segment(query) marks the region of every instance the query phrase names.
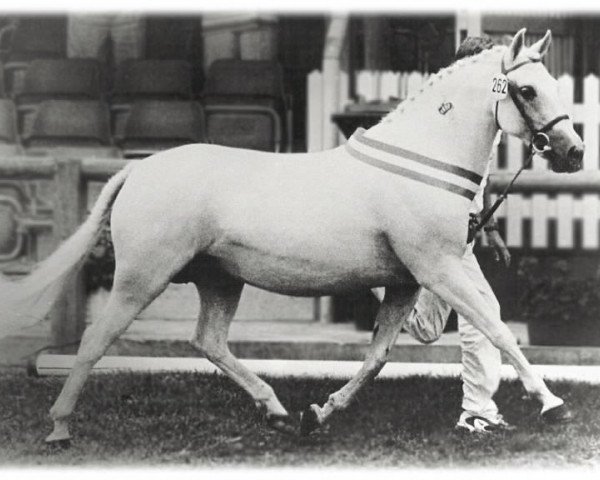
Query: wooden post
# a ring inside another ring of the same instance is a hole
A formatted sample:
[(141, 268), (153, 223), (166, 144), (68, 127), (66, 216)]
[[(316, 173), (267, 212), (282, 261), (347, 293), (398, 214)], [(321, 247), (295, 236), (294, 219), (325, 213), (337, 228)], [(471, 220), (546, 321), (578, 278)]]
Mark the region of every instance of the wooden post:
[[(81, 161), (74, 159), (58, 159), (55, 179), (56, 191), (54, 210), (54, 236), (56, 247), (74, 233), (81, 223), (85, 206), (86, 190), (87, 184), (81, 179)], [(51, 332), (53, 345), (61, 345), (79, 340), (85, 328), (85, 295), (82, 272), (78, 272), (67, 284), (63, 295), (57, 302), (51, 314)]]

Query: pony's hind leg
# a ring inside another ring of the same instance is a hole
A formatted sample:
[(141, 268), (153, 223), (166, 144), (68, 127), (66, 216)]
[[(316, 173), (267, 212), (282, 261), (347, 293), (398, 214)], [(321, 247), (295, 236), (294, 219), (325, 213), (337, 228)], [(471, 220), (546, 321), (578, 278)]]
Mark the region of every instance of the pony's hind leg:
[(393, 346), (405, 321), (412, 310), (417, 299), (420, 288), (418, 285), (407, 285), (400, 288), (386, 288), (384, 298), (377, 314), (376, 323), (378, 327), (368, 351), (365, 360), (358, 373), (338, 391), (330, 395), (328, 401), (321, 407), (315, 404), (311, 405), (302, 415), (301, 433), (305, 435), (324, 423), (335, 411), (347, 408), (360, 389), (378, 374), (385, 364), (390, 350)]
[(213, 286), (198, 283), (197, 287), (200, 298), (200, 309), (198, 325), (191, 343), (211, 361), (247, 392), (254, 400), (258, 408), (265, 411), (267, 421), (270, 427), (289, 433), (293, 431), (292, 421), (270, 386), (247, 368), (229, 351), (227, 340), (230, 324), (236, 311), (244, 284), (232, 278), (228, 285)]
[(72, 413), (85, 382), (93, 366), (103, 355), (115, 339), (126, 330), (138, 313), (150, 303), (166, 286), (169, 280), (168, 276), (162, 277), (148, 275), (148, 269), (125, 272), (117, 266), (113, 288), (106, 307), (101, 317), (86, 329), (84, 334), (73, 366), (59, 396), (50, 411), (50, 416), (54, 422), (54, 431), (46, 438), (46, 442), (57, 442), (69, 440), (68, 419)]

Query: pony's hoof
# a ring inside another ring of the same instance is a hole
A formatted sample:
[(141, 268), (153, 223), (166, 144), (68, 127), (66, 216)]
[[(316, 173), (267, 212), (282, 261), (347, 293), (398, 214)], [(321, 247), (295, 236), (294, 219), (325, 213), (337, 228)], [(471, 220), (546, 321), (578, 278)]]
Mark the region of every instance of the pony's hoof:
[(320, 406), (313, 404), (303, 411), (301, 415), (300, 432), (301, 436), (308, 436), (312, 432), (321, 426), (322, 423), (320, 417)]
[(70, 448), (71, 446), (71, 440), (72, 439), (68, 438), (66, 439), (49, 441), (48, 439), (45, 440), (45, 444), (50, 448), (54, 450), (65, 450)]
[(285, 434), (291, 435), (295, 434), (296, 430), (293, 419), (290, 415), (286, 415), (270, 414), (272, 415), (267, 415), (266, 420), (268, 427), (277, 431), (281, 432)]
[(47, 444), (52, 444), (58, 446), (70, 446), (71, 438), (68, 427), (67, 423), (63, 421), (55, 421), (54, 429), (51, 434), (46, 437), (45, 442)]
[(545, 411), (541, 415), (543, 421), (548, 424), (554, 424), (567, 423), (573, 420), (574, 416), (571, 410), (568, 409), (565, 404), (563, 404)]

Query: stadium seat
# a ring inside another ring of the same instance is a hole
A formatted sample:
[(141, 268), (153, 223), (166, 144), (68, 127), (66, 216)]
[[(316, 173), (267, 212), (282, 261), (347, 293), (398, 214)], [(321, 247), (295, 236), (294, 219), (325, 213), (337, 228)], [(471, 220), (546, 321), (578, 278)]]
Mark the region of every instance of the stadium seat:
[(203, 100), (206, 107), (207, 125), (207, 134), (211, 142), (233, 146), (277, 151), (281, 149), (284, 124), (287, 129), (287, 138), (291, 138), (291, 113), (283, 87), (283, 74), (281, 66), (275, 61), (222, 59), (213, 62), (208, 72)]
[(32, 61), (26, 71), (23, 90), (14, 96), (18, 105), (24, 104), (37, 103), (44, 100), (57, 99), (100, 99), (106, 89), (102, 67), (96, 59), (80, 58), (78, 59), (44, 59)]
[(43, 16), (24, 16), (19, 18), (15, 26), (11, 26), (4, 34), (3, 43), (5, 50), (4, 62), (28, 62), (34, 59), (47, 58), (62, 58), (66, 56), (66, 32), (67, 20), (65, 16), (58, 16), (47, 15)]
[(141, 158), (165, 149), (189, 143), (205, 142), (204, 114), (200, 104), (193, 101), (145, 100), (147, 101), (137, 101), (133, 105), (125, 127), (124, 136), (119, 142), (125, 158)]
[(120, 65), (116, 71), (114, 87), (111, 99), (111, 111), (114, 136), (118, 138), (122, 138), (126, 122), (131, 109), (131, 105), (137, 100), (192, 100), (192, 68), (188, 62), (181, 60), (129, 60)]
[(22, 90), (14, 95), (18, 110), (18, 125), (23, 136), (30, 134), (32, 120), (34, 116), (37, 104), (45, 100), (74, 99), (100, 99), (105, 89), (104, 73), (100, 63), (94, 59), (85, 59), (45, 59), (31, 61), (26, 70)]
[(128, 103), (140, 99), (153, 99), (157, 100), (178, 99), (184, 100), (192, 98), (192, 71), (191, 66), (188, 62), (181, 60), (129, 60), (121, 64), (117, 69), (115, 77), (115, 83), (112, 98), (112, 103)]
[(47, 100), (40, 104), (34, 118), (31, 133), (23, 141), (28, 155), (52, 154), (56, 156), (62, 153), (70, 153), (81, 152), (81, 156), (95, 156), (120, 157), (119, 152), (111, 145), (109, 108), (105, 102), (96, 100)]
[(280, 151), (282, 142), (282, 129), (280, 117), (272, 108), (260, 106), (244, 105), (206, 105), (205, 109), (206, 115), (206, 135), (209, 142), (220, 145), (266, 151)]
[(263, 60), (252, 60), (220, 59), (211, 64), (207, 76), (204, 93), (205, 103), (232, 103), (241, 101), (255, 103), (276, 108), (281, 106), (277, 104), (284, 101), (283, 74), (281, 66), (275, 62)]
[(66, 27), (67, 21), (65, 16), (56, 16), (47, 15), (38, 17), (32, 16), (25, 16), (18, 18), (15, 24), (5, 27), (0, 34), (0, 58), (5, 64), (5, 72), (6, 88), (9, 94), (13, 95), (21, 90), (24, 80), (24, 72), (31, 61), (35, 59), (62, 58), (66, 57)]

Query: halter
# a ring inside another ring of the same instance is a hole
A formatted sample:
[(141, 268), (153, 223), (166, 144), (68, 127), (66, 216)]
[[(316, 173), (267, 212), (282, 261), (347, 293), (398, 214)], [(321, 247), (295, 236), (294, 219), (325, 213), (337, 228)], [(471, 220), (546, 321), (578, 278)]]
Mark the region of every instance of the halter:
[[(540, 128), (535, 128), (533, 121), (526, 113), (524, 106), (518, 97), (514, 84), (508, 81), (508, 92), (515, 106), (526, 123), (532, 135), (530, 142), (528, 157), (501, 194), (490, 208), (482, 214), (481, 218), (475, 223), (469, 225), (467, 243), (470, 243), (474, 238), (476, 233), (484, 227), (502, 203), (506, 198), (510, 189), (523, 170), (529, 166), (535, 154), (541, 154), (551, 150), (550, 141), (546, 132), (550, 131), (555, 125), (562, 121), (571, 118), (566, 114), (560, 115), (548, 122)], [(504, 59), (502, 59), (501, 69), (503, 74), (505, 75), (527, 64), (541, 62), (541, 58), (530, 58), (514, 65), (508, 69), (504, 66)], [(496, 100), (494, 111), (495, 122), (498, 129), (502, 130), (498, 120), (498, 107), (500, 100)]]
[[(518, 97), (515, 85), (509, 81), (508, 84), (508, 92), (515, 106), (524, 120), (532, 135), (530, 142), (530, 148), (539, 154), (543, 153), (552, 149), (550, 145), (550, 141), (546, 132), (550, 131), (555, 125), (562, 121), (571, 118), (566, 114), (560, 115), (548, 122), (540, 128), (535, 128), (533, 121), (525, 112), (525, 107)], [(501, 72), (505, 75), (516, 70), (521, 67), (528, 64), (541, 62), (541, 58), (530, 58), (514, 65), (507, 69), (504, 63), (504, 59), (502, 59), (501, 68)], [(502, 130), (498, 120), (498, 108), (500, 100), (497, 100), (495, 104), (494, 113), (495, 122), (498, 129)]]

